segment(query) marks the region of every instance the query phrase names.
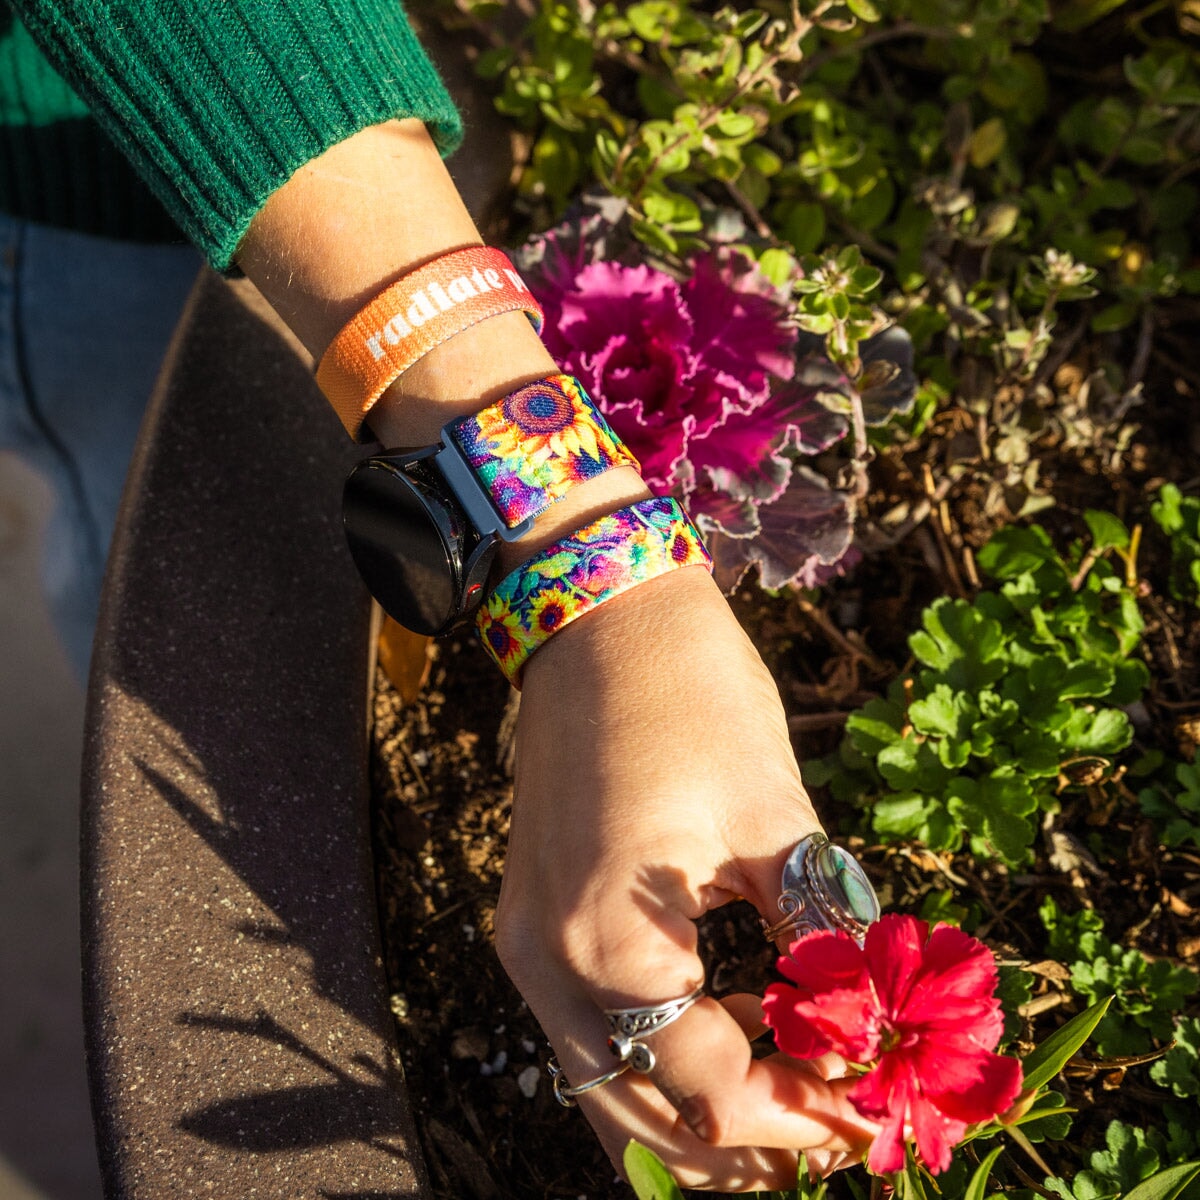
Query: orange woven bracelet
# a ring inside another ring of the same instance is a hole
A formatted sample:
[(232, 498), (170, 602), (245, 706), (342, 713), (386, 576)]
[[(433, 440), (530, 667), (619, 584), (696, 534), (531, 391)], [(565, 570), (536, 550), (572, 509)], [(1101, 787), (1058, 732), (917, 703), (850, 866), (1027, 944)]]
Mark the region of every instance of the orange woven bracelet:
[(543, 318), (542, 309), (508, 259), (499, 249), (478, 246), (445, 254), (397, 280), (363, 309), (339, 332), (321, 359), (315, 378), (351, 436), (356, 438), (366, 414), (393, 381), (437, 345), (481, 320), (510, 311), (523, 310), (539, 332)]

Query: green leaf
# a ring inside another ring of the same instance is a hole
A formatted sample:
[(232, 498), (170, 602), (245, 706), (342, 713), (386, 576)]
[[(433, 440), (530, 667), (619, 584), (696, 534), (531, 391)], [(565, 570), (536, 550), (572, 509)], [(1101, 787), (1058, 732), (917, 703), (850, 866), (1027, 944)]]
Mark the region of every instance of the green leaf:
[(1090, 325), (1094, 333), (1112, 333), (1128, 327), (1135, 321), (1142, 307), (1138, 301), (1119, 301), (1100, 310), (1091, 317)]
[(927, 1200), (927, 1196), (921, 1176), (920, 1169), (910, 1150), (907, 1154), (905, 1168), (896, 1179), (896, 1194), (903, 1200)]
[(1130, 536), (1123, 522), (1113, 514), (1095, 510), (1086, 510), (1084, 517), (1092, 536), (1095, 550), (1099, 551), (1113, 547), (1121, 549), (1128, 549)]
[(1027, 572), (1034, 571), (1048, 563), (1059, 563), (1059, 558), (1047, 533), (1039, 526), (1025, 527), (1007, 526), (996, 533), (977, 554), (978, 565), (990, 575), (999, 580), (1013, 579)]
[(962, 1196), (962, 1200), (984, 1200), (986, 1186), (992, 1167), (1005, 1147), (1001, 1145), (994, 1148), (983, 1160), (972, 1176)]
[(968, 143), (968, 158), (974, 168), (983, 168), (991, 164), (1002, 152), (1007, 142), (1007, 129), (1002, 118), (993, 116), (973, 131)]
[(1176, 1026), (1174, 1032), (1174, 1044), (1163, 1057), (1151, 1067), (1150, 1076), (1153, 1081), (1163, 1087), (1170, 1087), (1178, 1097), (1200, 1096), (1200, 1018), (1184, 1018)]
[(898, 839), (913, 839), (921, 842), (931, 849), (955, 850), (961, 845), (961, 833), (955, 821), (936, 799), (911, 792), (902, 792), (876, 801), (871, 811), (872, 825), (877, 832)]
[(643, 209), (646, 219), (658, 225), (680, 231), (697, 231), (702, 225), (699, 207), (688, 197), (664, 189), (660, 191), (650, 191), (643, 197)]
[(678, 20), (678, 7), (667, 0), (646, 0), (646, 2), (633, 5), (626, 11), (626, 18), (634, 32), (640, 37), (649, 42), (657, 42), (666, 37), (670, 29)]
[(1151, 514), (1164, 532), (1171, 534), (1181, 531), (1184, 527), (1184, 519), (1182, 513), (1182, 493), (1176, 485), (1168, 483), (1163, 485), (1158, 494), (1158, 499), (1151, 506)]
[(1136, 1186), (1126, 1193), (1122, 1200), (1174, 1200), (1183, 1190), (1200, 1172), (1200, 1162), (1189, 1162), (1167, 1168)]
[(1080, 708), (1073, 713), (1061, 736), (1065, 749), (1077, 754), (1113, 755), (1127, 747), (1132, 738), (1132, 727), (1126, 714), (1119, 709), (1102, 709), (1096, 713)]
[(1030, 1142), (1063, 1141), (1070, 1131), (1074, 1110), (1066, 1107), (1065, 1097), (1054, 1091), (1042, 1091), (1029, 1110), (1015, 1122)]
[(882, 20), (880, 11), (868, 0), (845, 0), (846, 5), (857, 18), (867, 23), (874, 23)]
[(909, 640), (910, 649), (922, 663), (943, 673), (945, 679), (952, 687), (973, 692), (1000, 678), (1005, 672), (1004, 653), (1006, 640), (1003, 629), (997, 621), (987, 617), (965, 601), (943, 597), (932, 604), (923, 614), (924, 629), (913, 634)]
[(1086, 1041), (1108, 1009), (1113, 997), (1107, 997), (1094, 1004), (1049, 1036), (1022, 1061), (1024, 1091), (1041, 1088), (1054, 1079), (1072, 1056)]
[(1158, 1152), (1147, 1143), (1147, 1131), (1114, 1119), (1107, 1127), (1105, 1136), (1106, 1148), (1090, 1153), (1089, 1169), (1079, 1174), (1076, 1181), (1076, 1192), (1080, 1192), (1080, 1185), (1089, 1182), (1097, 1194), (1117, 1195), (1124, 1193), (1155, 1173), (1160, 1166)]
[(1035, 976), (1021, 967), (1004, 965), (999, 967), (997, 973), (998, 977), (996, 996), (1000, 1002), (1005, 1021), (1004, 1030), (999, 1049), (1001, 1049), (1021, 1032), (1023, 1023), (1018, 1010), (1031, 999)]
[[(825, 1200), (828, 1189), (828, 1181), (818, 1176), (814, 1177), (808, 1167), (806, 1156), (802, 1151), (798, 1160), (797, 1185), (793, 1194), (795, 1200)], [(785, 1193), (771, 1193), (772, 1196), (778, 1195), (783, 1200), (790, 1200)]]
[(748, 114), (725, 110), (718, 114), (715, 120), (715, 126), (725, 136), (733, 139), (748, 137), (754, 134), (756, 127), (755, 119)]
[(623, 1157), (623, 1166), (629, 1182), (639, 1200), (684, 1200), (683, 1194), (667, 1167), (653, 1151), (632, 1138), (627, 1145)]
[(1004, 768), (979, 781), (963, 777), (956, 778), (947, 790), (947, 808), (964, 830), (970, 831), (973, 839), (987, 845), (1009, 862), (1018, 865), (1025, 857), (1034, 837), (1033, 826), (1025, 817), (1036, 809), (1037, 802), (1028, 781)]
[(933, 746), (929, 743), (910, 736), (899, 740), (881, 749), (876, 757), (877, 769), (890, 786), (897, 791), (918, 790), (934, 795), (942, 793), (951, 777), (951, 771), (944, 766)]
[(1097, 662), (1079, 661), (1071, 663), (1060, 671), (1058, 693), (1059, 697), (1064, 699), (1085, 697), (1090, 698), (1106, 696), (1113, 687), (1115, 679), (1115, 669), (1111, 664)]
[(826, 223), (824, 209), (818, 204), (802, 203), (794, 206), (783, 222), (782, 234), (799, 255), (811, 254), (821, 243), (825, 235)]
[(909, 716), (915, 729), (926, 735), (939, 735), (950, 739), (965, 740), (969, 738), (971, 726), (979, 715), (978, 710), (963, 693), (954, 691), (947, 684), (938, 684), (927, 696), (912, 703), (909, 709)]
[(789, 282), (796, 267), (795, 261), (791, 255), (781, 248), (770, 248), (763, 252), (758, 262), (759, 270), (777, 287), (785, 287)]
[(885, 747), (899, 741), (904, 723), (904, 710), (900, 704), (876, 697), (869, 701), (847, 719), (846, 729), (855, 747), (867, 755), (874, 755)]

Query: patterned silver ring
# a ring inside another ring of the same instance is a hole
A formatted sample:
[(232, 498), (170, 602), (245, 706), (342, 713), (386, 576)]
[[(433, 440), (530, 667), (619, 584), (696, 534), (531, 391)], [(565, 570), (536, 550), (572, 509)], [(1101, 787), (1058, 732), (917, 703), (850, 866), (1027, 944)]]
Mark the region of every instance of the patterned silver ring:
[(861, 945), (869, 925), (879, 918), (880, 906), (872, 885), (859, 864), (846, 850), (830, 842), (824, 834), (816, 832), (800, 840), (792, 850), (783, 868), (778, 906), (784, 917), (775, 923), (762, 922), (765, 938), (772, 942), (787, 932), (794, 940), (807, 933), (820, 930), (845, 932)]
[(630, 1069), (630, 1064), (624, 1061), (615, 1069), (578, 1085), (570, 1085), (556, 1057), (552, 1055), (547, 1064), (547, 1070), (552, 1080), (554, 1096), (558, 1103), (565, 1107), (575, 1107), (577, 1103), (574, 1097), (602, 1087), (612, 1082)]
[(705, 992), (702, 984), (686, 996), (657, 1005), (637, 1008), (604, 1010), (609, 1029), (608, 1048), (624, 1064), (640, 1074), (646, 1074), (652, 1070), (656, 1062), (655, 1054), (641, 1039), (666, 1027), (683, 1015)]

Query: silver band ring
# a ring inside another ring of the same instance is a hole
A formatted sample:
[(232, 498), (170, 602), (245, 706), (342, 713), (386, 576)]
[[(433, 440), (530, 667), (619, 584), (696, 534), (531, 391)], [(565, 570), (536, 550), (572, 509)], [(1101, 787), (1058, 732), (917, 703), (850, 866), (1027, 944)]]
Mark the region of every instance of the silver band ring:
[(604, 1010), (609, 1029), (608, 1048), (620, 1061), (642, 1075), (652, 1070), (656, 1062), (655, 1054), (641, 1039), (666, 1027), (683, 1015), (705, 992), (702, 984), (686, 996), (657, 1005), (637, 1008)]
[(570, 1085), (556, 1057), (552, 1055), (547, 1064), (547, 1069), (553, 1082), (553, 1090), (555, 1098), (559, 1104), (565, 1107), (575, 1107), (577, 1102), (574, 1097), (602, 1087), (612, 1082), (630, 1069), (630, 1064), (624, 1061), (615, 1069), (578, 1085)]

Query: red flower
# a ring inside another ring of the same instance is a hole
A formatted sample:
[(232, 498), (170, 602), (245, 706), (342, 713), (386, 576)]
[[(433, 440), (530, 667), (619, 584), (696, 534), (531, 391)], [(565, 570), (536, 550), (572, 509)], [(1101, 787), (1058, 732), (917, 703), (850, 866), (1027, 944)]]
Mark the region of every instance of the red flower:
[(781, 1049), (796, 1058), (812, 1058), (833, 1050), (851, 1062), (871, 1067), (849, 1094), (858, 1112), (882, 1124), (868, 1154), (867, 1165), (880, 1175), (904, 1169), (906, 1135), (909, 1129), (925, 1165), (935, 1174), (949, 1166), (952, 1149), (971, 1125), (988, 1120), (1009, 1108), (1021, 1089), (1021, 1070), (1018, 1060), (993, 1053), (1002, 1032), (1003, 1018), (995, 992), (997, 978), (994, 957), (984, 944), (949, 925), (938, 925), (930, 935), (927, 922), (891, 913), (869, 927), (862, 949), (844, 933), (816, 932), (799, 939), (779, 962), (780, 971), (797, 985), (773, 984), (766, 991), (762, 1008)]

